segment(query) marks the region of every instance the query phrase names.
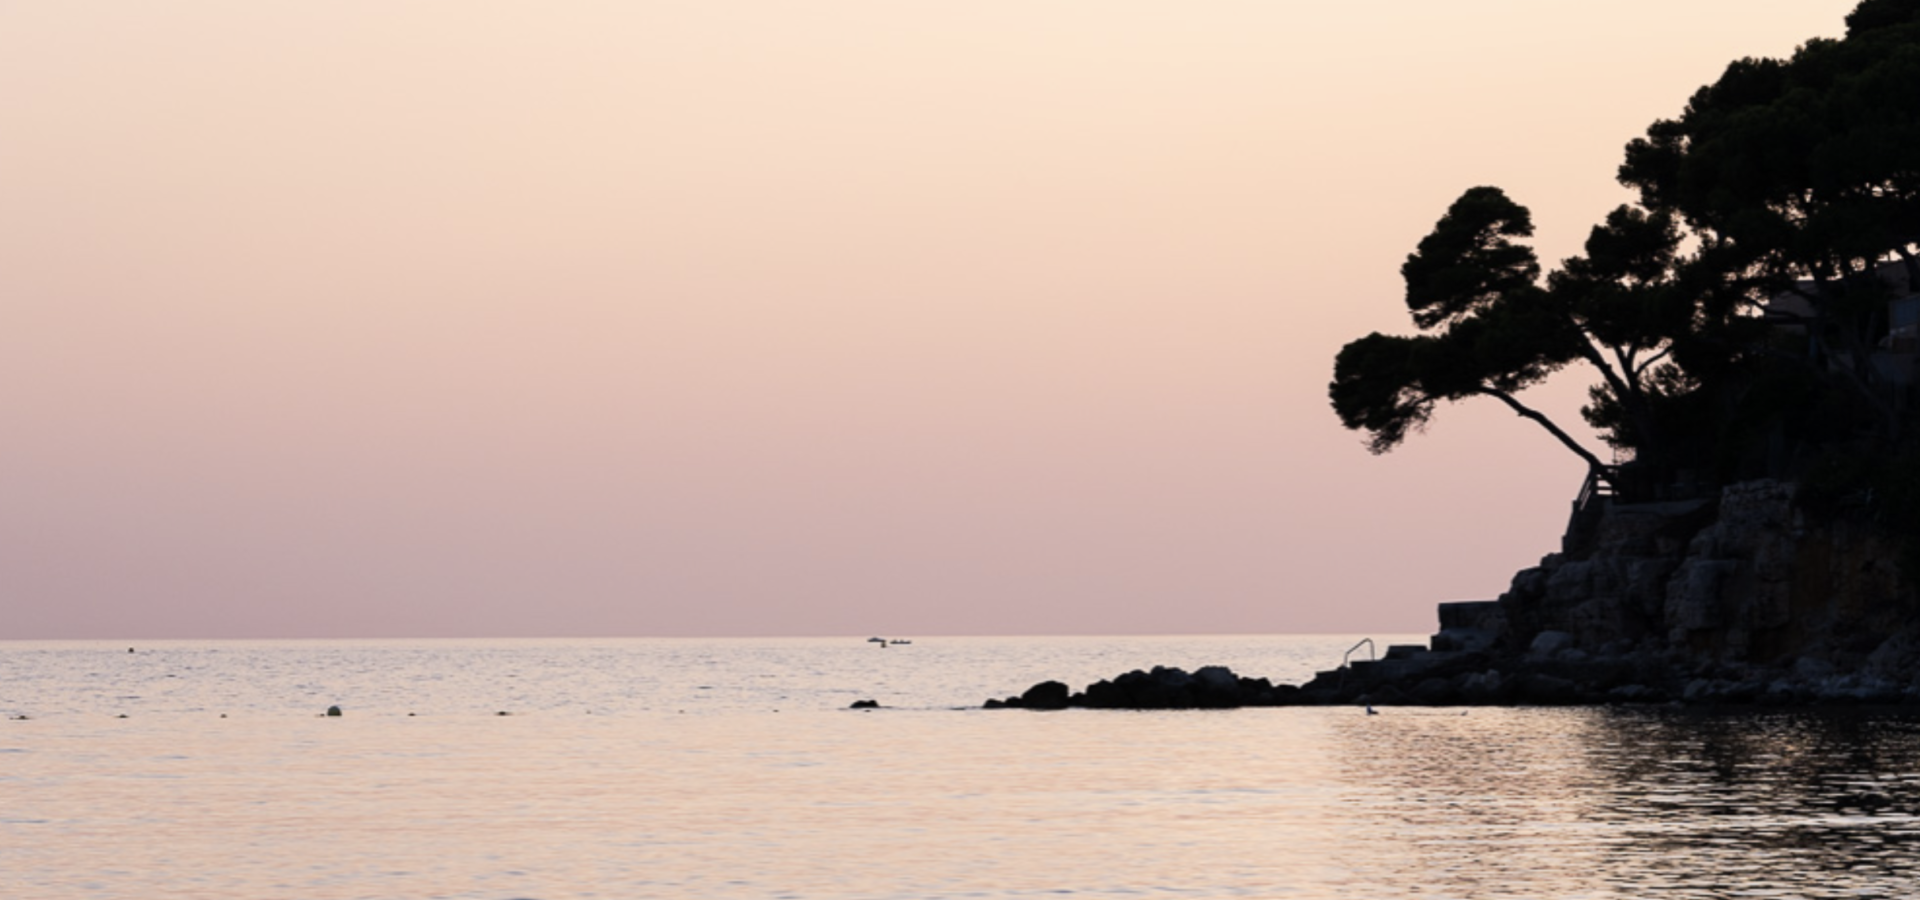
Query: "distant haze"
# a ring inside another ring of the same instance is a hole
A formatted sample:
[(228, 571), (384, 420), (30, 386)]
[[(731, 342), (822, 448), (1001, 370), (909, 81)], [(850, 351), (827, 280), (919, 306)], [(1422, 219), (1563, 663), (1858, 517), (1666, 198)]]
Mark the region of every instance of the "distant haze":
[[(1407, 331), (1397, 267), (1460, 190), (1495, 183), (1534, 211), (1543, 259), (1562, 259), (1626, 192), (1612, 181), (1623, 145), (1742, 55), (1783, 56), (1808, 37), (1839, 35), (1852, 1), (1625, 0), (1604, 4), (1397, 0), (1364, 3), (926, 2), (84, 2), (0, 4), (0, 638), (707, 635), (1428, 631), (1436, 600), (1492, 597), (1555, 544), (1583, 468), (1533, 426), (1487, 404), (1443, 408), (1430, 432), (1377, 459), (1337, 423), (1324, 397), (1334, 351), (1369, 330)], [(1541, 401), (1571, 425), (1587, 374), (1568, 372)]]

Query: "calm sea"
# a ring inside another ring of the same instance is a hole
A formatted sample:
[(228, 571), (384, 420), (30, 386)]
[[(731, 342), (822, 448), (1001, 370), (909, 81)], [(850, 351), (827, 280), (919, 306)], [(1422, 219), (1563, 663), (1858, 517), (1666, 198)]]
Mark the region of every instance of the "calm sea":
[[(981, 711), (978, 703), (1053, 677), (1077, 686), (1137, 667), (1221, 665), (1290, 682), (1337, 663), (1353, 637), (926, 638), (884, 649), (859, 637), (845, 639), (148, 643), (0, 643), (0, 896), (11, 898), (784, 898), (1243, 897), (1365, 898), (1902, 897), (1920, 889), (1920, 719), (1888, 714), (1579, 709), (1259, 709), (1207, 712)], [(847, 710), (862, 698), (887, 708)]]

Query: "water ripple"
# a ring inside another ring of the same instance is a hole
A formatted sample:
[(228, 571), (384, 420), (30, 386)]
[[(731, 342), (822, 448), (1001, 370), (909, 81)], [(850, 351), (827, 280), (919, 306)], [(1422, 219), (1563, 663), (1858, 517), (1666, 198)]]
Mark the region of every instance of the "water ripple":
[[(135, 897), (164, 881), (198, 896), (593, 897), (989, 898), (1046, 897), (1556, 898), (1902, 896), (1920, 877), (1920, 721), (1864, 711), (1713, 714), (1674, 710), (1430, 710), (1264, 709), (1223, 714), (953, 711), (952, 706), (1055, 675), (1102, 677), (1142, 665), (1224, 661), (1245, 672), (1280, 675), (1349, 639), (1183, 639), (923, 641), (882, 655), (832, 641), (424, 642), (162, 645), (118, 658), (86, 646), (10, 645), (0, 655), (0, 680), (20, 709), (49, 711), (7, 737), (7, 816), (0, 823), (10, 889), (34, 898)], [(883, 715), (847, 716), (846, 703), (877, 694)]]

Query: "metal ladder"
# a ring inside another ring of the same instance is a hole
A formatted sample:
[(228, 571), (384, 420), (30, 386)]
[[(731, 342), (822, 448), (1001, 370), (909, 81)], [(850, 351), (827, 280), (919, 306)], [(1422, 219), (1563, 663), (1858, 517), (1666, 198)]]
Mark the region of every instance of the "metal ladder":
[(1344, 687), (1345, 680), (1350, 669), (1350, 661), (1353, 654), (1363, 646), (1369, 650), (1369, 662), (1377, 659), (1376, 651), (1374, 643), (1370, 637), (1362, 639), (1346, 651), (1343, 655), (1342, 662), (1338, 670), (1341, 674), (1340, 685)]

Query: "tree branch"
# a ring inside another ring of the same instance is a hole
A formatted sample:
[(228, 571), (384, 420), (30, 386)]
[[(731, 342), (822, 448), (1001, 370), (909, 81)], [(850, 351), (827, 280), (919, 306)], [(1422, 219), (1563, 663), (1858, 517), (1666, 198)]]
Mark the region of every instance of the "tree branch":
[(1637, 392), (1639, 369), (1634, 365), (1632, 345), (1614, 345), (1612, 348), (1616, 361), (1620, 367), (1623, 382), (1626, 387)]
[(1543, 414), (1521, 403), (1509, 393), (1494, 388), (1482, 387), (1477, 392), (1500, 400), (1524, 418), (1528, 418), (1546, 430), (1568, 449), (1586, 461), (1591, 471), (1610, 483), (1612, 482), (1608, 468), (1599, 458), (1576, 441)]
[(1655, 364), (1670, 354), (1673, 348), (1670, 343), (1667, 347), (1663, 348), (1646, 359), (1640, 362), (1634, 373), (1636, 382)]

